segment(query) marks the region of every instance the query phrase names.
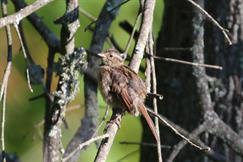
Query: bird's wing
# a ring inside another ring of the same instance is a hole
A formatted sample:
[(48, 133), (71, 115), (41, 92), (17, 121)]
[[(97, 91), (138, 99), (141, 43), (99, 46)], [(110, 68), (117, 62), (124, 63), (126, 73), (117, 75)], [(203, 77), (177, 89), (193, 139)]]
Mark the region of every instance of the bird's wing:
[(115, 95), (117, 99), (115, 100), (125, 107), (127, 111), (131, 113), (133, 109), (133, 102), (128, 90), (129, 86), (130, 79), (131, 78), (127, 77), (127, 73), (130, 73), (126, 71), (125, 72), (123, 66), (119, 67), (113, 68), (113, 72), (111, 72), (112, 83), (111, 86), (111, 93), (113, 93), (114, 97)]
[(126, 73), (128, 78), (129, 78), (129, 86), (132, 90), (133, 88), (133, 90), (140, 98), (145, 99), (147, 93), (147, 89), (144, 81), (139, 77), (137, 73), (136, 73), (128, 67), (127, 66), (123, 66), (126, 68), (122, 68), (126, 71), (128, 72)]
[(111, 73), (112, 82), (111, 86), (111, 92), (117, 97), (117, 101), (121, 101), (120, 102), (127, 110), (129, 112), (133, 114), (134, 114), (134, 100), (142, 99), (141, 100), (142, 103), (143, 101), (143, 100), (146, 96), (146, 87), (142, 79), (133, 71), (127, 67), (125, 66), (120, 66), (118, 67), (114, 67), (112, 72)]
[(133, 71), (127, 67), (125, 66), (121, 66), (123, 67), (117, 67), (113, 68), (113, 72), (111, 72), (112, 84), (111, 90), (117, 97), (117, 98), (126, 109), (126, 110), (132, 114), (134, 113), (134, 109), (136, 109), (134, 106), (134, 102), (140, 100), (137, 98), (142, 98), (141, 102), (139, 101), (138, 105), (138, 109), (142, 115), (143, 115), (151, 130), (156, 140), (158, 141), (159, 139), (157, 132), (152, 120), (149, 115), (143, 103), (143, 99), (145, 98), (146, 94), (146, 87), (142, 79)]

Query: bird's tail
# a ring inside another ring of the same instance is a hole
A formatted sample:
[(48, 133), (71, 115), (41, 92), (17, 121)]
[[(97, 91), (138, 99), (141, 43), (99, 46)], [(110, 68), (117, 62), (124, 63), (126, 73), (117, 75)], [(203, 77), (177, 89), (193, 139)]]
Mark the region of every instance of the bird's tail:
[(159, 136), (158, 135), (154, 124), (153, 121), (149, 115), (144, 104), (143, 103), (141, 109), (140, 107), (140, 112), (144, 117), (152, 132), (157, 142), (158, 140), (159, 142)]

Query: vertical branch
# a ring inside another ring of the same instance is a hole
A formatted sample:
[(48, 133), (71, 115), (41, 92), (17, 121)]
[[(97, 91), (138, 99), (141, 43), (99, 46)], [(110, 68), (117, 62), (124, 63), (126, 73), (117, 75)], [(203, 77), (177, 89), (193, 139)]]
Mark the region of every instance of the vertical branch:
[[(1, 146), (2, 158), (3, 162), (6, 162), (5, 153), (5, 123), (6, 117), (5, 119), (6, 109), (6, 102), (7, 92), (8, 80), (11, 72), (12, 56), (12, 37), (10, 25), (7, 25), (5, 28), (7, 39), (8, 50), (7, 61), (7, 65), (6, 69), (4, 73), (3, 80), (1, 87), (0, 96), (0, 102), (2, 99), (3, 104), (1, 118)], [(1, 0), (1, 5), (2, 13), (3, 17), (7, 16), (7, 0), (3, 0), (2, 2)]]
[[(84, 50), (80, 49), (75, 50), (74, 48), (75, 44), (74, 35), (77, 30), (79, 26), (78, 13), (78, 0), (66, 0), (66, 13), (62, 17), (55, 21), (55, 23), (62, 24), (61, 35), (62, 52), (65, 53), (65, 57), (60, 58), (60, 62), (61, 69), (59, 73), (59, 79), (56, 92), (54, 94), (54, 99), (46, 113), (48, 116), (45, 121), (44, 140), (44, 162), (58, 162), (62, 160), (63, 148), (61, 139), (62, 135), (61, 129), (62, 121), (65, 116), (65, 110), (68, 103), (74, 98), (76, 93), (78, 89), (78, 71), (79, 67), (83, 60)], [(50, 56), (50, 61), (52, 60)]]
[(128, 41), (126, 46), (125, 50), (124, 54), (125, 53), (126, 56), (131, 45), (132, 41), (134, 38), (134, 36), (136, 32), (137, 27), (139, 23), (140, 19), (142, 15), (143, 14), (139, 12), (134, 25), (133, 28), (132, 33), (131, 33)]
[[(98, 112), (97, 89), (97, 84), (90, 76), (86, 75), (84, 77), (84, 83), (85, 105), (85, 114), (81, 125), (76, 132), (74, 136), (68, 145), (64, 155), (64, 157), (68, 156), (71, 152), (77, 148), (81, 143), (91, 138), (95, 132), (97, 126), (98, 120)], [(113, 7), (119, 6), (125, 0), (107, 0), (96, 22), (96, 25), (91, 43), (89, 50), (91, 54), (88, 57), (88, 68), (91, 72), (95, 74), (97, 70), (98, 66), (97, 59), (96, 57), (92, 56), (92, 54), (96, 54), (101, 52), (105, 41), (107, 37), (110, 26), (112, 22), (115, 18), (119, 10), (119, 7), (115, 8)], [(77, 161), (80, 151), (77, 151), (72, 157), (67, 160), (70, 162)]]
[[(148, 38), (148, 36), (152, 26), (153, 16), (154, 7), (155, 3), (155, 0), (146, 0), (144, 4), (143, 12), (143, 16), (142, 25), (140, 29), (140, 34), (135, 48), (135, 52), (129, 66), (131, 66), (129, 67), (137, 73), (143, 56), (144, 51)], [(109, 138), (102, 140), (102, 142), (97, 153), (95, 161), (98, 162), (102, 162), (106, 161), (107, 156), (109, 152), (115, 136), (118, 130), (118, 125), (120, 125), (121, 119), (123, 115), (123, 112), (113, 111), (113, 113), (110, 121), (106, 128), (106, 133), (110, 134)]]
[[(205, 122), (207, 122), (208, 129), (206, 129), (206, 131), (217, 136), (223, 140), (226, 144), (230, 146), (232, 150), (233, 150), (240, 155), (242, 155), (243, 153), (243, 144), (240, 142), (242, 139), (239, 135), (219, 118), (217, 114), (213, 109), (213, 106), (209, 90), (205, 68), (203, 67), (198, 67), (194, 66), (193, 69), (193, 75), (195, 76), (198, 98), (199, 96), (199, 105), (203, 112)], [(197, 62), (202, 63), (204, 62), (204, 37), (203, 18), (202, 14), (198, 12), (200, 11), (195, 10), (194, 13), (193, 22), (193, 45), (192, 52), (193, 62)], [(204, 4), (204, 0), (196, 0), (198, 1), (194, 1), (203, 8)]]
[[(40, 35), (46, 43), (48, 46), (50, 50), (50, 48), (54, 51), (60, 52), (61, 54), (61, 50), (60, 46), (61, 46), (60, 42), (53, 32), (51, 31), (43, 21), (42, 18), (35, 13), (30, 14), (27, 18)], [(20, 10), (26, 7), (27, 5), (24, 0), (11, 0), (14, 5), (16, 9), (16, 10)]]
[[(192, 22), (193, 27), (193, 31), (192, 40), (193, 40), (192, 51), (193, 62), (195, 62), (203, 64), (204, 62), (204, 36), (203, 15), (197, 10), (199, 9), (195, 9), (194, 11), (193, 24)], [(208, 85), (206, 77), (206, 72), (204, 67), (199, 67), (193, 66), (193, 75), (195, 76), (196, 80), (196, 84), (198, 93), (201, 101), (200, 102), (200, 106), (204, 112), (208, 110), (212, 109), (212, 104), (211, 97), (210, 97)], [(204, 5), (204, 0), (198, 0), (196, 1), (202, 8)]]
[(153, 15), (155, 3), (155, 0), (145, 0), (144, 5), (144, 6), (142, 9), (143, 16), (141, 28), (140, 28), (138, 40), (136, 44), (132, 59), (129, 65), (130, 68), (136, 72), (138, 72), (141, 61), (142, 60), (146, 44), (148, 39), (149, 33), (151, 31), (153, 19)]
[[(152, 80), (151, 85), (152, 83), (152, 92), (153, 94), (157, 94), (157, 83), (155, 67), (154, 59), (152, 56), (150, 59)], [(155, 118), (155, 126), (159, 135), (159, 138), (157, 142), (157, 149), (158, 157), (158, 161), (161, 162), (163, 161), (162, 158), (161, 146), (160, 135), (159, 123), (158, 118)], [(154, 50), (153, 46), (154, 44), (153, 39), (152, 32), (149, 33), (148, 44), (149, 54), (153, 56), (154, 54)], [(153, 105), (155, 113), (158, 113), (157, 100), (158, 99), (154, 97), (153, 100)]]

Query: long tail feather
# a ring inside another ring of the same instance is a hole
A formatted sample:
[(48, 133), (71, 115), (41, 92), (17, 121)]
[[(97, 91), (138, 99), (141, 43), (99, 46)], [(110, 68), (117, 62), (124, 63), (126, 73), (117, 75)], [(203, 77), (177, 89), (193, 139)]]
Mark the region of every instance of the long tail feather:
[(146, 109), (147, 108), (143, 105), (142, 105), (139, 110), (140, 110), (141, 113), (144, 117), (152, 132), (157, 142), (158, 140), (159, 142), (159, 138), (154, 124)]

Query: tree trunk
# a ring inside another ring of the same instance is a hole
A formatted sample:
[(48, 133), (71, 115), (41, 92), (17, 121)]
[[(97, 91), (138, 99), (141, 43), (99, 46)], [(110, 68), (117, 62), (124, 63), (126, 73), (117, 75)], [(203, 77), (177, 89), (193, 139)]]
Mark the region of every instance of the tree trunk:
[[(242, 41), (243, 35), (243, 29), (242, 25), (243, 15), (243, 3), (241, 0), (209, 1), (205, 1), (205, 7), (203, 7), (203, 0), (194, 1), (204, 8), (211, 15), (225, 28), (229, 29), (230, 34), (232, 37), (233, 46), (229, 46), (221, 30), (217, 27), (204, 14), (204, 56), (206, 64), (211, 64), (223, 66), (223, 71), (218, 70), (206, 69), (208, 81), (209, 91), (213, 105), (214, 110), (224, 122), (232, 128), (238, 135), (242, 137), (243, 106), (241, 106), (242, 94), (241, 89), (242, 85), (243, 63)], [(197, 95), (196, 81), (193, 73), (192, 66), (173, 62), (157, 61), (156, 65), (158, 84), (158, 93), (163, 94), (164, 98), (158, 105), (160, 113), (189, 132), (198, 127), (203, 121), (203, 115)], [(164, 10), (163, 24), (157, 42), (157, 55), (163, 57), (178, 59), (188, 61), (192, 61), (192, 47), (195, 47), (195, 18), (196, 11), (203, 13), (187, 1), (175, 0), (164, 0), (165, 9)], [(209, 146), (227, 161), (241, 161), (241, 158), (216, 136), (206, 133), (200, 136), (202, 141)], [(176, 158), (175, 161), (181, 162), (188, 161), (199, 161), (208, 160), (206, 156), (200, 153), (197, 149), (187, 145)], [(162, 144), (173, 146), (182, 140), (166, 127), (161, 127), (161, 138)], [(142, 147), (141, 152), (141, 161), (155, 161), (157, 155), (155, 149)], [(170, 155), (171, 150), (162, 150), (164, 161)], [(143, 141), (149, 141), (146, 131), (143, 136)]]

